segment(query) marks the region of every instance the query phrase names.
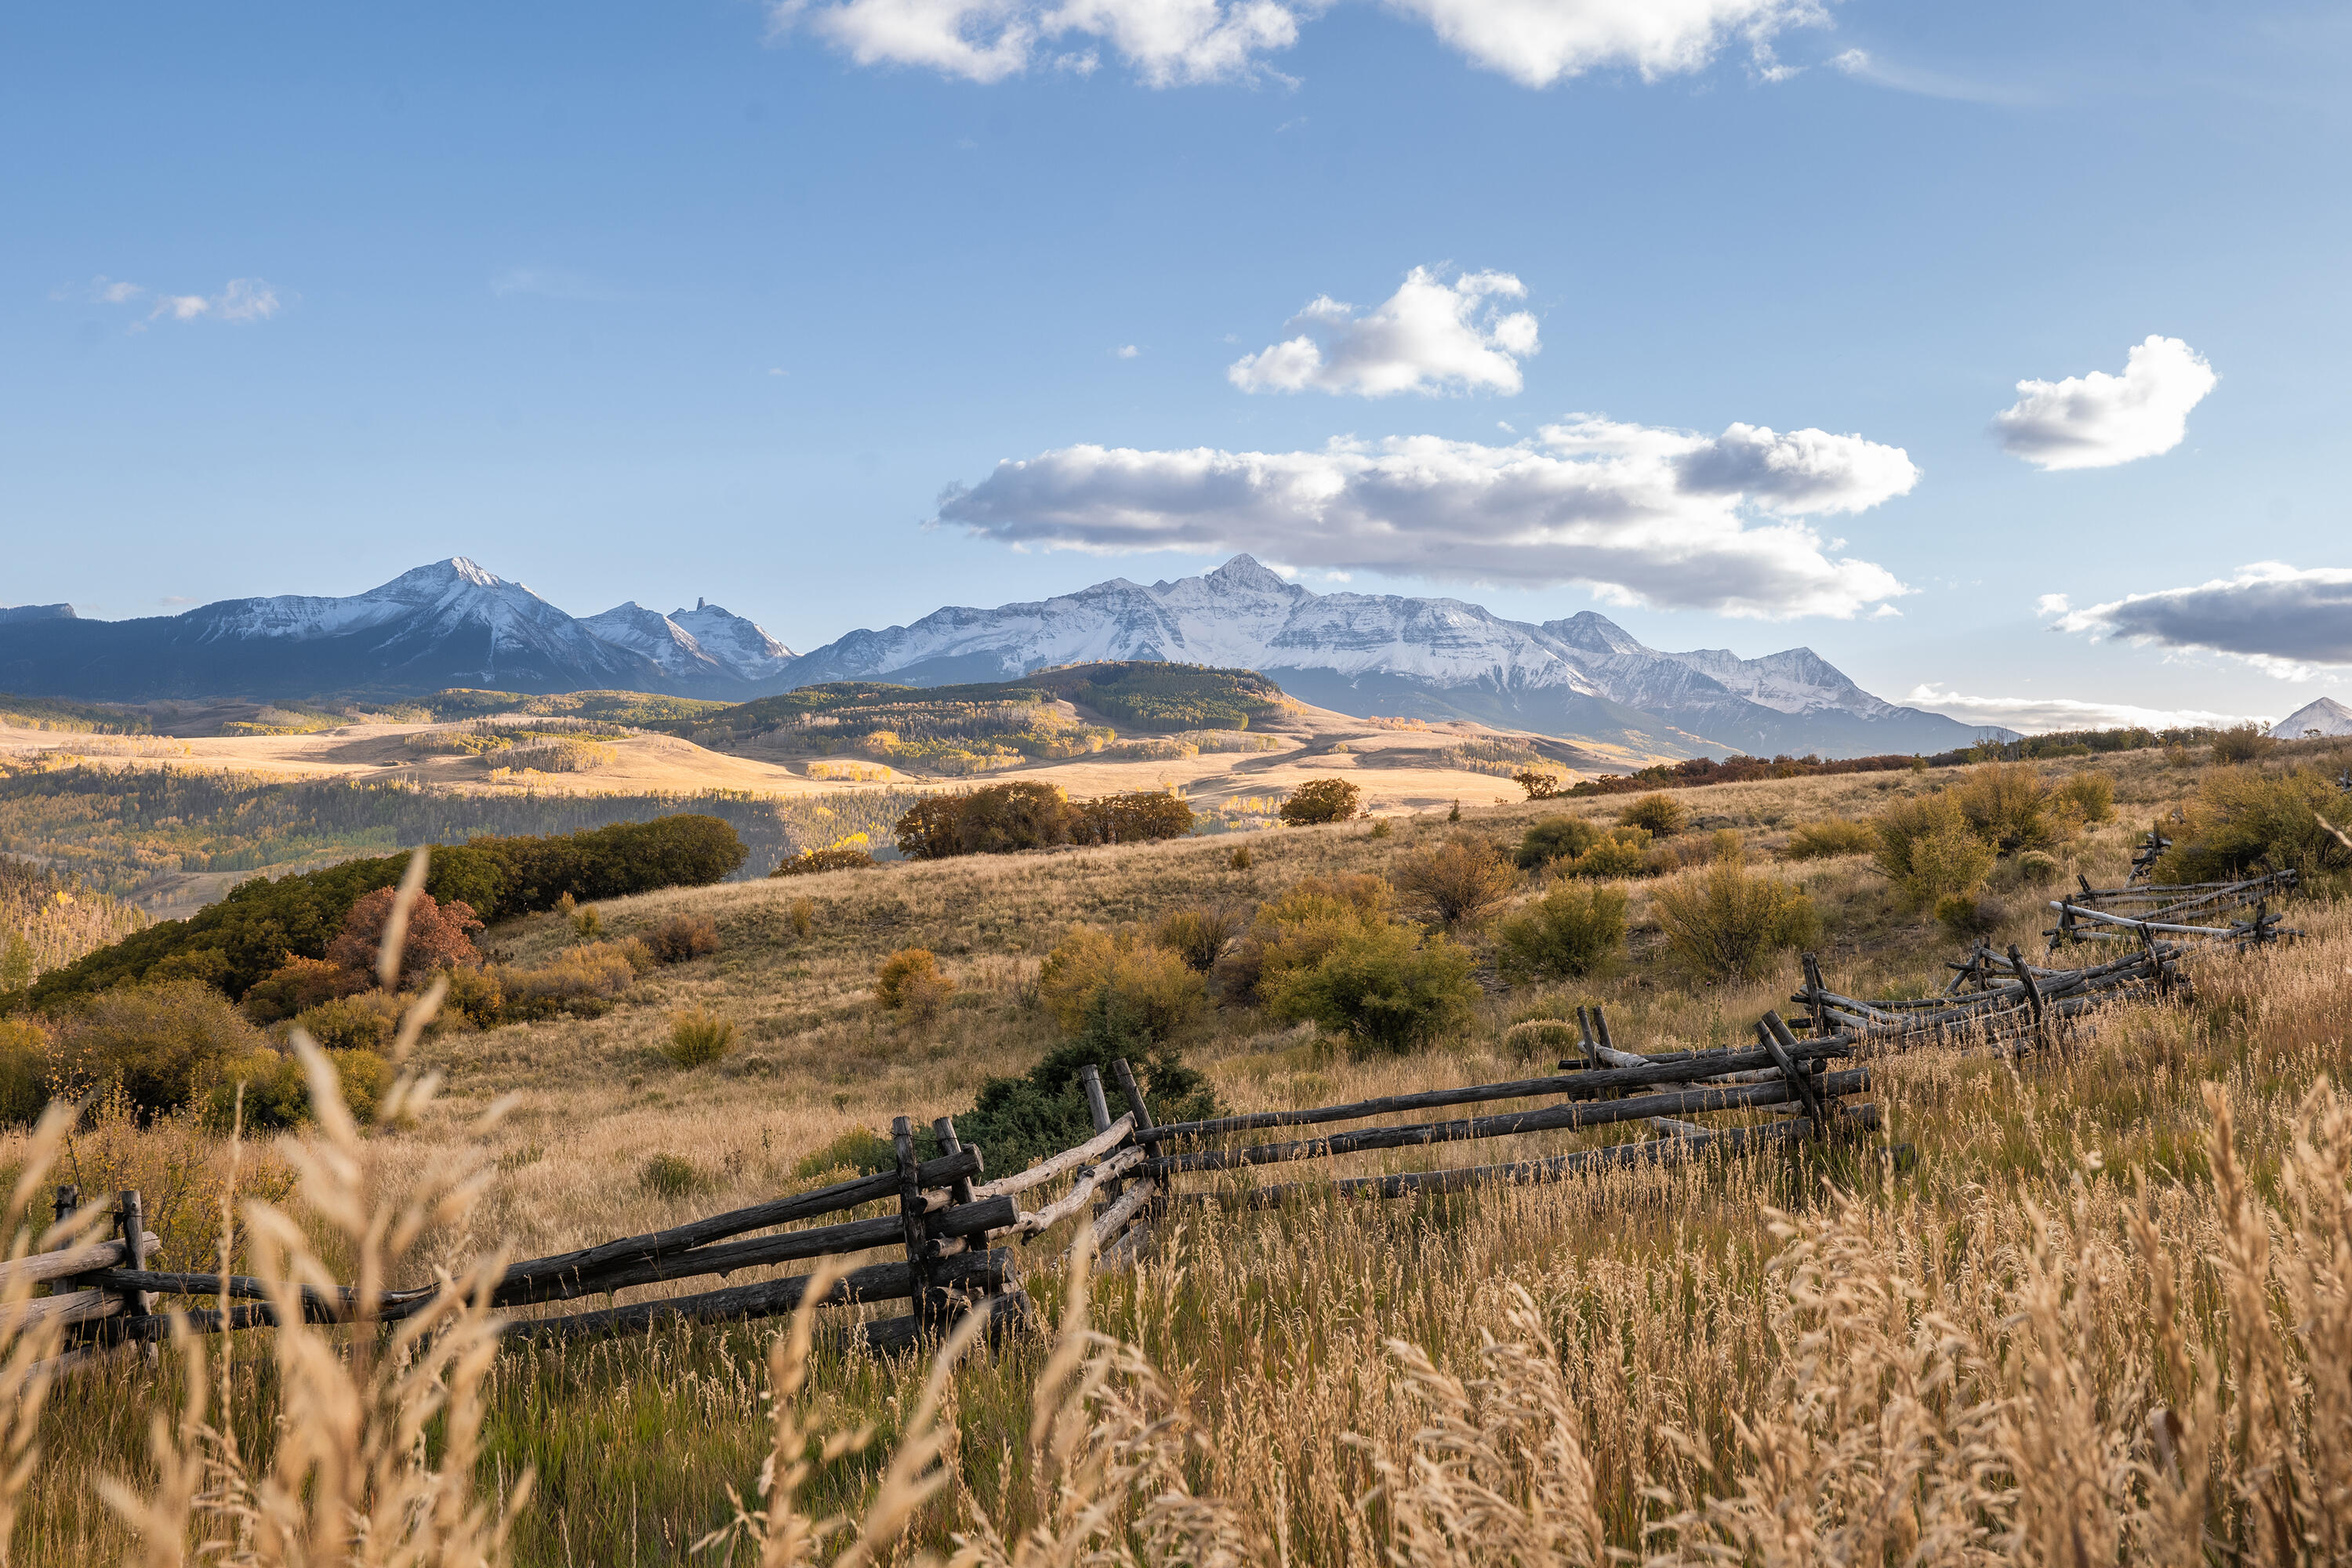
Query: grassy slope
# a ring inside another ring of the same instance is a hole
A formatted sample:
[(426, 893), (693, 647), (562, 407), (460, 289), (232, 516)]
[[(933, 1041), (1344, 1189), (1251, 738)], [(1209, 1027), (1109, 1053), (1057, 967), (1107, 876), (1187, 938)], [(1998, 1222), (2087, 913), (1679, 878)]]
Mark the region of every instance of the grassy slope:
[[(650, 895), (605, 906), (605, 926), (623, 935), (683, 910), (715, 916), (727, 944), (717, 957), (660, 973), (614, 1015), (436, 1041), (459, 1112), (520, 1096), (494, 1142), (502, 1175), (466, 1229), (439, 1238), (452, 1262), (494, 1244), (532, 1254), (652, 1227), (807, 1184), (794, 1167), (844, 1129), (961, 1110), (982, 1077), (1028, 1066), (1051, 1037), (1029, 994), (1038, 957), (1068, 921), (1145, 920), (1195, 899), (1263, 899), (1303, 874), (1380, 869), (1445, 829), (1432, 816), (1376, 840), (1361, 826), (852, 873)], [(1786, 1373), (1758, 1300), (1768, 1293), (1769, 1205), (1824, 1211), (1809, 1163), (1774, 1161), (1490, 1195), (1466, 1203), (1193, 1222), (1161, 1268), (1108, 1284), (1097, 1320), (1150, 1351), (1203, 1430), (1194, 1484), (1238, 1503), (1255, 1533), (1286, 1530), (1298, 1561), (1347, 1561), (1367, 1551), (1352, 1500), (1372, 1479), (1349, 1431), (1401, 1445), (1423, 1417), (1389, 1373), (1382, 1339), (1402, 1336), (1467, 1375), (1518, 1284), (1544, 1309), (1576, 1389), (1614, 1539), (1632, 1545), (1640, 1479), (1701, 1484), (1657, 1434), (1670, 1425), (1729, 1459), (1727, 1412), (1769, 1403)], [(1840, 1157), (1826, 1171), (1863, 1194), (1859, 1226), (1940, 1281), (1979, 1278), (1950, 1309), (2000, 1319), (1990, 1281), (2032, 1248), (2029, 1201), (2102, 1235), (2116, 1231), (2134, 1172), (2146, 1172), (2185, 1256), (2210, 1245), (2215, 1219), (2202, 1183), (2203, 1082), (2223, 1082), (2261, 1169), (2275, 1162), (2303, 1090), (2342, 1068), (2352, 1003), (2352, 928), (2332, 909), (2297, 910), (2315, 940), (2280, 956), (2205, 966), (2195, 1009), (2132, 1008), (2071, 1058), (2028, 1067), (1924, 1053), (1886, 1064), (1879, 1100), (1920, 1163), (1900, 1180)], [(763, 1451), (756, 1330), (505, 1359), (493, 1383), (493, 1465), (540, 1467), (541, 1498), (521, 1542), (524, 1562), (683, 1561), (685, 1543), (725, 1517), (724, 1487), (746, 1488)], [(1634, 961), (1614, 980), (1492, 995), (1468, 1041), (1423, 1059), (1355, 1061), (1242, 1014), (1192, 1047), (1234, 1105), (1256, 1109), (1517, 1074), (1494, 1044), (1508, 1021), (1607, 1003), (1621, 1043), (1643, 1049), (1731, 1039), (1794, 983), (1794, 965), (1758, 986), (1693, 988), (1655, 963), (1654, 933), (1636, 929)], [(1895, 906), (1863, 860), (1796, 867), (1824, 908), (1832, 982), (1864, 994), (1919, 987), (1954, 944)], [(1861, 813), (1929, 781), (1902, 773), (1727, 786), (1684, 795), (1701, 827), (1739, 826), (1759, 859), (1800, 820)], [(1013, 1349), (962, 1374), (961, 1466), (980, 1507), (1018, 1524), (1025, 1480), (1002, 1472), (1001, 1444), (1020, 1445), (1037, 1351)], [(145, 1413), (164, 1384), (124, 1373), (62, 1390), (46, 1424), (66, 1475), (139, 1469)], [(2067, 868), (2116, 880), (2131, 835), (2197, 783), (2146, 752), (2114, 762), (2123, 820), (2089, 834)], [(937, 949), (962, 990), (929, 1030), (887, 1023), (865, 996), (878, 957), (917, 943)], [(118, 1537), (85, 1490), (36, 1486), (28, 1531), (39, 1562), (113, 1550)], [(729, 1062), (680, 1073), (655, 1052), (671, 1009), (695, 1004), (738, 1019), (747, 1037)], [(892, 1425), (920, 1369), (850, 1365), (821, 1374), (840, 1415)], [(671, 1201), (638, 1185), (646, 1160), (682, 1153), (704, 1173), (705, 1190)], [(2147, 1338), (2144, 1288), (2103, 1294), (2115, 1358)], [(391, 1140), (394, 1159), (420, 1169), (464, 1135), (453, 1115)], [(502, 926), (495, 943), (523, 959), (570, 940), (552, 916)], [(1545, 806), (1467, 811), (1469, 828), (1512, 837)], [(84, 1183), (140, 1184), (136, 1162), (169, 1161), (152, 1142)], [(1050, 1310), (1057, 1298), (1049, 1241), (1026, 1255), (1033, 1289)], [(2042, 921), (2022, 892), (1999, 940), (2029, 940)], [(816, 1495), (853, 1500), (863, 1472), (852, 1468)], [(177, 1243), (188, 1258), (203, 1222), (194, 1204)], [(936, 1537), (954, 1518), (940, 1503), (924, 1527)], [(1252, 870), (1229, 868), (1235, 843), (1252, 847)]]

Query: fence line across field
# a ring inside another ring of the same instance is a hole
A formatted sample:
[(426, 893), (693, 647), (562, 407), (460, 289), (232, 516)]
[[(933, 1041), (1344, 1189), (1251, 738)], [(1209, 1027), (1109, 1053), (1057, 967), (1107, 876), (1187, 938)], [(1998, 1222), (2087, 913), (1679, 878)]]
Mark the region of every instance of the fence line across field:
[[(933, 1341), (971, 1312), (1009, 1328), (1029, 1314), (1013, 1248), (1092, 1208), (1072, 1246), (1097, 1250), (1108, 1268), (1133, 1260), (1149, 1242), (1154, 1219), (1179, 1205), (1262, 1209), (1317, 1192), (1346, 1198), (1393, 1199), (1538, 1183), (1874, 1132), (1870, 1056), (1926, 1042), (2001, 1045), (2018, 1053), (2062, 1043), (2063, 1030), (2116, 1000), (2185, 993), (2185, 934), (2221, 937), (2242, 947), (2287, 935), (2263, 901), (2294, 888), (2291, 871), (2228, 883), (2096, 889), (2054, 903), (2134, 939), (2138, 950), (2107, 963), (2053, 969), (1978, 944), (1940, 996), (1868, 1000), (1829, 990), (1814, 955), (1803, 954), (1798, 1016), (1765, 1013), (1748, 1047), (1645, 1054), (1621, 1049), (1601, 1007), (1514, 1027), (1560, 1029), (1576, 1053), (1546, 1076), (1157, 1125), (1129, 1062), (1115, 1060), (1110, 1076), (1125, 1111), (1114, 1118), (1103, 1076), (1090, 1065), (1078, 1073), (1094, 1135), (1018, 1173), (986, 1181), (982, 1151), (961, 1143), (950, 1118), (930, 1123), (940, 1154), (918, 1160), (909, 1118), (893, 1121), (891, 1168), (656, 1231), (509, 1265), (489, 1289), (492, 1308), (543, 1306), (689, 1279), (890, 1250), (899, 1256), (836, 1273), (818, 1305), (855, 1307), (903, 1300), (906, 1314), (850, 1324), (851, 1339), (881, 1352)], [(78, 1354), (169, 1336), (175, 1322), (205, 1333), (275, 1326), (289, 1307), (312, 1322), (394, 1322), (428, 1309), (454, 1284), (384, 1291), (367, 1300), (349, 1288), (295, 1289), (250, 1278), (157, 1268), (139, 1194), (117, 1195), (112, 1239), (85, 1240), (92, 1219), (70, 1184), (56, 1192), (60, 1248), (0, 1265), (0, 1278), (47, 1285), (22, 1310), (63, 1321)], [(793, 1311), (808, 1299), (812, 1273), (504, 1323), (504, 1337), (520, 1344), (648, 1330), (663, 1322), (736, 1322)], [(1426, 1171), (1331, 1174), (1266, 1185), (1246, 1179), (1258, 1166), (1307, 1164), (1371, 1152), (1632, 1126), (1651, 1136), (1522, 1159)], [(2229, 928), (2186, 928), (2151, 916), (2237, 900), (2258, 912)], [(1514, 1101), (1531, 1105), (1402, 1123), (1381, 1118)], [(2153, 902), (2138, 918), (2094, 908), (2094, 900)], [(209, 1298), (213, 1306), (159, 1312), (156, 1298)], [(1030, 1210), (1021, 1200), (1066, 1178), (1066, 1191)], [(894, 1200), (897, 1211), (863, 1219), (829, 1217)], [(1318, 1129), (1306, 1137), (1247, 1141), (1283, 1129)], [(1692, 1120), (1765, 1112), (1763, 1121)], [(1210, 1177), (1209, 1186), (1179, 1190), (1187, 1177)]]

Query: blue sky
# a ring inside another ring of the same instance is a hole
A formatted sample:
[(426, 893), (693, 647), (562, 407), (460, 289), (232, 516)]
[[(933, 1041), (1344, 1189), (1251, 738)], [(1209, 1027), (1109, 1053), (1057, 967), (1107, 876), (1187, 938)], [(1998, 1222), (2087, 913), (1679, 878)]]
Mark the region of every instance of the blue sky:
[[(1193, 572), (1244, 547), (1321, 586), (1457, 595), (1529, 619), (1599, 606), (1654, 646), (1814, 647), (1883, 696), (1934, 690), (2011, 704), (1946, 710), (2049, 723), (2049, 700), (2272, 716), (2333, 691), (2352, 656), (2347, 510), (2352, 15), (2335, 5), (1916, 4), (1881, 0), (1439, 0), (1284, 7), (1272, 1), (807, 0), (801, 8), (688, 0), (663, 5), (13, 7), (0, 26), (8, 244), (0, 247), (0, 603), (66, 601), (112, 617), (252, 593), (353, 593), (424, 561), (461, 552), (583, 615), (617, 602), (727, 604), (800, 648), (933, 609)], [(1399, 351), (1363, 324), (1416, 270), (1454, 329)], [(2145, 380), (2020, 393), (2019, 381), (2115, 375), (2149, 337)], [(1243, 357), (1303, 340), (1320, 359), (1252, 376)]]

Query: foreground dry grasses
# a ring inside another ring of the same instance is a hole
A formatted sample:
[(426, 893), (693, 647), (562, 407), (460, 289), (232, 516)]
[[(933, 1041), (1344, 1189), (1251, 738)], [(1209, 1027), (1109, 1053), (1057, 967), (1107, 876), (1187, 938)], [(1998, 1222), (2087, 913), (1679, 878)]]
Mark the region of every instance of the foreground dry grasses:
[[(664, 1563), (780, 1562), (962, 1551), (974, 1561), (1593, 1563), (1616, 1551), (1666, 1563), (2343, 1562), (2352, 1547), (2352, 1110), (2335, 1098), (2352, 1027), (2352, 921), (2306, 906), (2301, 947), (2202, 966), (2192, 1006), (2119, 1008), (2066, 1055), (2029, 1063), (1923, 1051), (1880, 1064), (1885, 1124), (1916, 1161), (1833, 1150), (1391, 1206), (1312, 1204), (1242, 1219), (1192, 1213), (1138, 1269), (1081, 1286), (1040, 1243), (1029, 1285), (1058, 1331), (934, 1367), (856, 1357), (768, 1325), (494, 1355), (462, 1314), (413, 1353), (345, 1359), (331, 1330), (239, 1336), (234, 1364), (117, 1363), (63, 1381), (18, 1427), (42, 1448), (16, 1503), (19, 1560), (179, 1562), (180, 1541), (215, 1534), (258, 1562)], [(663, 974), (639, 1004), (590, 1024), (446, 1037), (425, 1048), (452, 1088), (409, 1131), (249, 1152), (243, 1182), (301, 1180), (299, 1227), (256, 1211), (238, 1247), (349, 1279), (372, 1256), (401, 1281), (639, 1229), (815, 1179), (804, 1161), (846, 1125), (960, 1110), (981, 1076), (1027, 1066), (1050, 1036), (1028, 994), (1035, 957), (1069, 919), (1137, 920), (1200, 897), (1262, 896), (1307, 871), (1370, 868), (1416, 841), (1410, 830), (1254, 836), (1255, 868), (1229, 868), (1231, 839), (659, 895), (604, 911), (623, 931), (690, 901), (720, 919), (722, 954)], [(1468, 1044), (1432, 1060), (1360, 1062), (1241, 1016), (1193, 1049), (1233, 1102), (1305, 1103), (1493, 1073), (1503, 1026), (1598, 997), (1643, 1047), (1730, 1037), (1786, 985), (1695, 991), (1641, 965), (1614, 981), (1493, 996)], [(1869, 992), (1925, 978), (1950, 944), (1893, 910), (1859, 862), (1806, 870), (1829, 917), (1833, 969)], [(1867, 809), (1875, 779), (1695, 791), (1691, 804), (1765, 849), (1793, 823)], [(918, 941), (940, 950), (963, 990), (934, 1033), (886, 1026), (860, 995), (877, 953)], [(650, 1049), (669, 1008), (691, 1002), (737, 1017), (756, 1040), (726, 1065), (677, 1073)], [(142, 1184), (155, 1161), (205, 1162), (165, 1132), (88, 1149), (84, 1187)], [(362, 1546), (323, 1504), (270, 1535), (243, 1523), (268, 1481), (284, 1497), (345, 1499), (373, 1521)], [(2194, 784), (2144, 760), (2120, 780), (2126, 817), (2142, 822)], [(218, 1177), (194, 1180), (175, 1266), (206, 1267)], [(704, 1174), (704, 1192), (664, 1200), (635, 1178), (653, 1152), (683, 1154)], [(2120, 860), (2121, 826), (2083, 847), (2095, 879)], [(545, 921), (500, 935), (519, 951), (562, 940)], [(477, 1119), (505, 1093), (520, 1097), (499, 1127)], [(243, 1492), (215, 1467), (233, 1445)], [(2021, 895), (2008, 937), (2036, 924)]]

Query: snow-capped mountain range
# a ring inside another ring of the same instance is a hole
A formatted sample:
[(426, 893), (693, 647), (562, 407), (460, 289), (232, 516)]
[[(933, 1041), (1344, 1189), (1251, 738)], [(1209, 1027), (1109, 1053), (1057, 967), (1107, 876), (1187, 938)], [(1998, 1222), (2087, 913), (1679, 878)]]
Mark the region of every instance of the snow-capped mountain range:
[(411, 693), (464, 687), (539, 693), (609, 688), (738, 700), (782, 689), (781, 674), (794, 656), (755, 624), (706, 603), (665, 617), (629, 602), (594, 617), (575, 618), (531, 592), (461, 557), (418, 567), (374, 589), (346, 597), (291, 595), (223, 601), (172, 616), (106, 622), (59, 615), (0, 619), (0, 690), (131, 701), (166, 697), (300, 697), (345, 690)]
[(631, 602), (581, 618), (460, 557), (433, 563), (351, 597), (288, 595), (216, 602), (174, 616), (109, 622), (79, 619), (65, 605), (0, 611), (0, 691), (131, 701), (173, 697), (293, 698), (342, 692), (420, 693), (457, 686), (536, 693), (614, 688), (737, 700), (839, 679), (927, 685), (1013, 679), (1044, 667), (1105, 659), (1168, 660), (1258, 669), (1306, 701), (1351, 714), (1465, 719), (1653, 754), (1929, 752), (1958, 747), (1991, 731), (1874, 697), (1805, 647), (1746, 660), (1722, 648), (1677, 653), (1651, 649), (1595, 612), (1538, 624), (1507, 620), (1465, 600), (1309, 591), (1240, 554), (1209, 574), (1145, 585), (1118, 578), (1041, 602), (940, 609), (908, 626), (856, 632), (799, 657), (752, 622), (704, 601), (665, 616)]
[(1874, 697), (1806, 647), (1744, 660), (1725, 649), (1672, 653), (1649, 648), (1594, 612), (1539, 624), (1508, 621), (1464, 600), (1348, 593), (1315, 594), (1241, 554), (1207, 574), (1144, 585), (1118, 578), (1055, 598), (985, 609), (946, 607), (907, 626), (856, 632), (801, 658), (790, 669), (793, 687), (856, 678), (926, 685), (1008, 679), (1047, 666), (1101, 659), (1155, 659), (1256, 668), (1304, 700), (1349, 713), (1460, 719), (1675, 754), (1803, 752), (1845, 754), (1947, 750), (1995, 731)]

